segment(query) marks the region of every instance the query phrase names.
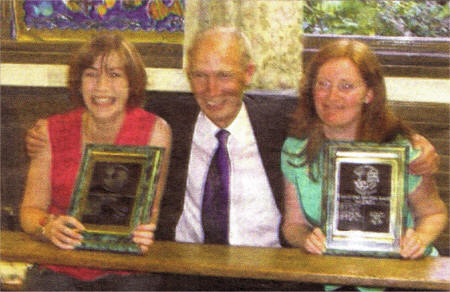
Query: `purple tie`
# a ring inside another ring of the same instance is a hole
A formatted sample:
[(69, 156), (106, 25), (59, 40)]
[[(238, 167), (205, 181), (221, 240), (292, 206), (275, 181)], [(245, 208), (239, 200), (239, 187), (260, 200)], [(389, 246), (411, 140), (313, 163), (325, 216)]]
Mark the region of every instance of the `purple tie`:
[(230, 133), (228, 131), (221, 129), (216, 135), (219, 143), (210, 164), (207, 177), (205, 182), (202, 209), (202, 223), (204, 234), (204, 243), (221, 244), (228, 244), (229, 206), (229, 182), (230, 170), (229, 159), (226, 145), (228, 137)]

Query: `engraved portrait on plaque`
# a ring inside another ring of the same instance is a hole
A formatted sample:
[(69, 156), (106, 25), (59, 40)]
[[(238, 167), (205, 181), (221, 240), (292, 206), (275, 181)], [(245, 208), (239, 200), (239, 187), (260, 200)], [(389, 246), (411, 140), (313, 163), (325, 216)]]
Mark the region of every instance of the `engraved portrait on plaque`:
[(118, 163), (98, 162), (95, 166), (93, 172), (93, 177), (94, 181), (91, 185), (87, 197), (87, 201), (84, 213), (83, 212), (81, 222), (89, 224), (110, 225), (128, 225), (130, 221), (130, 217), (136, 195), (137, 186), (139, 181), (139, 177), (142, 168), (140, 164), (134, 163)]

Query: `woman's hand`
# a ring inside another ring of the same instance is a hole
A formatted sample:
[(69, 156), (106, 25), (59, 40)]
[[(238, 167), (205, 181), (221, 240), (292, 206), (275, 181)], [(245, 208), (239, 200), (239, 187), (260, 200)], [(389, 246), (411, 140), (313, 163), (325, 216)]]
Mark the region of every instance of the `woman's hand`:
[(73, 217), (67, 216), (61, 216), (55, 217), (54, 215), (50, 215), (48, 222), (43, 228), (42, 235), (54, 244), (60, 248), (65, 249), (74, 249), (75, 246), (81, 243), (82, 236), (79, 232), (85, 229), (83, 225), (79, 221)]
[(325, 248), (325, 243), (326, 239), (320, 228), (316, 227), (307, 235), (307, 236), (304, 243), (304, 248), (309, 252), (315, 254), (321, 254), (324, 252)]
[(421, 257), (424, 253), (426, 246), (418, 233), (413, 229), (409, 228), (406, 232), (406, 233), (401, 240), (401, 249), (400, 253), (403, 258), (411, 259), (415, 259)]
[(156, 225), (154, 224), (141, 224), (136, 228), (132, 234), (133, 236), (133, 242), (135, 242), (140, 248), (142, 252), (142, 253), (146, 253), (148, 251), (148, 247), (154, 242), (154, 232), (156, 229)]

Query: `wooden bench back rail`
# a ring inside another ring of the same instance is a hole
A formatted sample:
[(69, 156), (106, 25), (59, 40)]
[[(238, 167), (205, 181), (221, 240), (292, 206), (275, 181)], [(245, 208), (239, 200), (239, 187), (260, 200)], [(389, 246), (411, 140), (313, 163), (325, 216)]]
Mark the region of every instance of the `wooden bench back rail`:
[(292, 281), (327, 284), (353, 285), (423, 289), (450, 290), (450, 257), (428, 257), (416, 260), (387, 259), (363, 257), (321, 256), (306, 254), (299, 249), (277, 248), (236, 247), (217, 245), (195, 244), (188, 244), (158, 241), (153, 244), (146, 255), (135, 255), (86, 251), (62, 250), (49, 243), (45, 243), (31, 239), (27, 234), (20, 232), (2, 231), (1, 236), (0, 256), (2, 260), (69, 265), (78, 265), (98, 268), (199, 275)]
[[(17, 230), (17, 208), (21, 200), (28, 163), (24, 145), (24, 140), (26, 129), (30, 128), (38, 118), (42, 118), (57, 113), (65, 111), (71, 107), (67, 94), (67, 88), (21, 87), (1, 86), (1, 139), (2, 143), (1, 154), (2, 228)], [(437, 180), (441, 196), (448, 206), (450, 194), (449, 171), (449, 142), (450, 138), (449, 131), (449, 104), (443, 103), (411, 102), (391, 101), (390, 105), (398, 115), (408, 122), (412, 127), (431, 141), (441, 156), (441, 167), (437, 175)], [(264, 98), (292, 98), (294, 108), (295, 100), (295, 93), (289, 92), (254, 91), (250, 94)], [(442, 255), (449, 256), (449, 232), (442, 234), (435, 244)], [(147, 91), (147, 99), (160, 97), (164, 95), (171, 98), (185, 97), (191, 93), (183, 92), (169, 92)]]

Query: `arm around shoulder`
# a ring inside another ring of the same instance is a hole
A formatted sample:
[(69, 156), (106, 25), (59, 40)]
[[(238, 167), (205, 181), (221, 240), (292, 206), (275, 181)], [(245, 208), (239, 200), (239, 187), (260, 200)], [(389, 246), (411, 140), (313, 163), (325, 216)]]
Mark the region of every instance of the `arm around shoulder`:
[(410, 163), (409, 167), (409, 171), (414, 174), (419, 175), (431, 175), (437, 172), (439, 168), (440, 157), (436, 151), (433, 145), (424, 137), (416, 133), (412, 135), (411, 140), (413, 147), (421, 150), (421, 155)]
[(46, 150), (46, 147), (49, 143), (49, 136), (47, 131), (48, 127), (48, 121), (45, 119), (39, 119), (32, 128), (28, 130), (25, 139), (26, 144), (27, 154), (32, 158), (38, 155), (42, 152)]

